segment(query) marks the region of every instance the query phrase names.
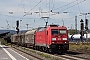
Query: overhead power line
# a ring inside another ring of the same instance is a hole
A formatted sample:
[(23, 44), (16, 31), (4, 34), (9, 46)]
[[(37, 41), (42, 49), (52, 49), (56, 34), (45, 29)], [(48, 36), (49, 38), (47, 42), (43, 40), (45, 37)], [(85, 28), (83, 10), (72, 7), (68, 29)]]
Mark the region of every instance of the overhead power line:
[[(36, 7), (43, 1), (41, 0), (32, 8), (31, 9), (28, 13), (31, 11)], [(24, 16), (23, 14), (23, 17), (27, 15), (26, 13)]]
[(63, 11), (70, 8), (75, 6), (87, 0), (84, 0), (79, 2), (75, 4), (73, 4), (73, 5), (62, 10)]
[[(79, 4), (78, 5), (79, 12), (81, 12)], [(77, 4), (78, 2), (78, 0), (77, 0)]]
[(69, 3), (61, 7), (59, 7), (53, 10), (57, 10), (69, 5), (74, 3), (78, 1), (76, 0), (74, 1)]
[[(58, 9), (61, 9), (67, 6), (73, 4), (73, 5), (66, 8), (61, 11), (64, 11), (64, 10), (68, 9), (74, 6), (79, 4), (87, 0), (80, 1), (79, 3), (78, 0), (75, 0), (75, 1), (69, 3), (61, 7), (58, 7), (59, 8), (53, 9), (53, 10), (58, 10)], [(76, 4), (75, 4), (76, 3)], [(78, 7), (79, 8), (79, 7)], [(79, 10), (80, 10), (80, 9)]]

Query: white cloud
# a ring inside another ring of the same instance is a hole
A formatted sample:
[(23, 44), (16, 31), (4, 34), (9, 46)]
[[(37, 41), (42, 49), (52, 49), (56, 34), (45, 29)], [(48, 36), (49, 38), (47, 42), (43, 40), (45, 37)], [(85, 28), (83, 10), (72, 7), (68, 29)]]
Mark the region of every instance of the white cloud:
[[(50, 13), (47, 13), (43, 14), (45, 13), (40, 14), (40, 17), (39, 14), (35, 14), (34, 12), (39, 12), (39, 9), (41, 6), (42, 12), (46, 12), (49, 11), (49, 0), (41, 0), (43, 1), (39, 4), (37, 4), (41, 1), (39, 0), (0, 0), (0, 15), (1, 13), (0, 17), (2, 17), (0, 19), (3, 21), (7, 19), (6, 18), (7, 18), (9, 20), (13, 18), (13, 19), (14, 21), (19, 19), (23, 17), (22, 16), (26, 13), (23, 12), (28, 12), (33, 14), (31, 15), (27, 15), (22, 19), (30, 20), (27, 18), (38, 18), (39, 19), (43, 16), (47, 16), (48, 18), (49, 14)], [(64, 12), (62, 10), (73, 5), (74, 4), (78, 2), (82, 1), (84, 0), (79, 0), (76, 2), (73, 1), (75, 1), (77, 0), (50, 0), (50, 8), (51, 10), (57, 8), (58, 8), (57, 10), (53, 10), (53, 12), (57, 11), (55, 12), (60, 12), (60, 14), (57, 14), (49, 17), (52, 19), (57, 19), (55, 20), (62, 19), (70, 20), (67, 18), (74, 17), (74, 15), (79, 15), (77, 14), (81, 12), (79, 11), (84, 12), (90, 12), (90, 7), (89, 9), (90, 2), (89, 4), (90, 1), (88, 0), (84, 1), (86, 2), (80, 3), (80, 4), (65, 10), (64, 11), (69, 12), (73, 12), (75, 13), (71, 13), (65, 14), (61, 12)], [(9, 13), (9, 12), (13, 12), (13, 14), (11, 15)], [(67, 6), (64, 5), (66, 5), (70, 3), (72, 3), (72, 4), (71, 4)], [(9, 16), (5, 16), (7, 17), (5, 18), (3, 18), (6, 14), (7, 15)], [(17, 17), (18, 18), (14, 18), (12, 16)], [(61, 8), (59, 7), (62, 7), (63, 6), (65, 7)], [(35, 22), (37, 25), (39, 24)], [(90, 29), (90, 25), (89, 23), (89, 27)], [(87, 18), (90, 19), (90, 17)], [(68, 22), (67, 25), (69, 25)], [(11, 17), (9, 17), (10, 15)], [(25, 23), (27, 23), (26, 21)], [(73, 3), (72, 2), (73, 2), (75, 3)], [(23, 23), (24, 25), (24, 22)]]

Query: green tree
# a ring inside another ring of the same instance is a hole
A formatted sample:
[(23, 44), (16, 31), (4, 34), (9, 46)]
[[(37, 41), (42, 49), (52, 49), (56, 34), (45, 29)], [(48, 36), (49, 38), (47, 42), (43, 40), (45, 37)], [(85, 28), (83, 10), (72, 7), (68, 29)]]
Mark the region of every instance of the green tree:
[(68, 30), (68, 31), (70, 35), (75, 34), (78, 32), (74, 29), (72, 29)]

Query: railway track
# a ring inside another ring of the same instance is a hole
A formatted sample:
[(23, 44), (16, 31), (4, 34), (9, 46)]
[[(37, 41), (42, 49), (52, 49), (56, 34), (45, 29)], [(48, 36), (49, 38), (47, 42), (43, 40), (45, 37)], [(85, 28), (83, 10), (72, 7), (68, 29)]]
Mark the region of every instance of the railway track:
[(76, 56), (65, 55), (61, 55), (61, 57), (67, 58), (69, 60), (87, 60), (85, 58), (81, 58)]
[[(23, 54), (26, 54), (25, 58), (26, 57), (30, 59), (32, 58), (28, 56), (32, 56), (34, 58), (31, 60), (51, 60), (52, 57), (53, 59), (54, 60), (54, 58), (58, 60), (90, 60), (90, 59), (85, 58), (73, 55), (72, 56), (73, 52), (72, 54), (65, 53), (67, 54), (53, 54), (55, 55), (42, 52), (38, 52), (40, 53), (48, 55), (50, 58), (48, 58), (42, 57), (36, 54), (33, 54), (32, 52), (24, 50), (18, 47), (13, 47), (13, 49), (15, 49), (19, 51), (24, 52), (22, 53), (21, 54), (25, 53)], [(39, 51), (35, 52), (36, 53)], [(79, 54), (78, 53), (78, 55), (79, 55)]]
[(81, 58), (86, 60), (90, 60), (90, 53), (88, 53), (84, 51), (85, 52), (81, 51), (71, 51), (69, 50), (66, 54), (66, 55), (74, 57)]
[(57, 54), (58, 56), (62, 56), (68, 59), (73, 60), (90, 60), (90, 55), (86, 53), (79, 52), (75, 51), (69, 51), (65, 54), (60, 55), (62, 54)]
[(21, 54), (30, 60), (43, 60), (43, 59), (38, 57), (34, 55), (29, 52), (19, 48), (20, 47), (14, 47), (12, 48), (11, 46), (11, 48), (20, 54)]

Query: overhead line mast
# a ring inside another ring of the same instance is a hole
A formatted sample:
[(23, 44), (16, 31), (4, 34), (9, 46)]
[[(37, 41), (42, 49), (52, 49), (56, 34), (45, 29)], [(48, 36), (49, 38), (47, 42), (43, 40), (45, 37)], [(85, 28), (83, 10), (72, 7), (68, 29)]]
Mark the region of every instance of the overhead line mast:
[(75, 16), (75, 32), (77, 35), (77, 16)]

